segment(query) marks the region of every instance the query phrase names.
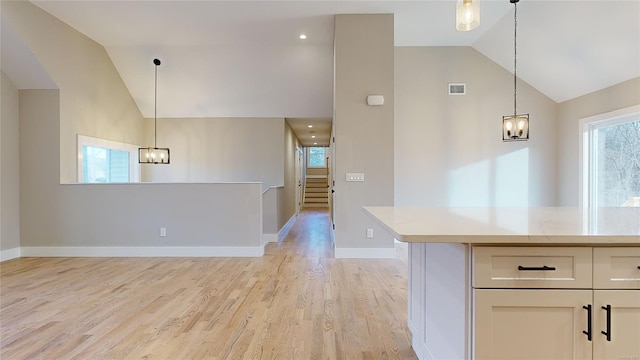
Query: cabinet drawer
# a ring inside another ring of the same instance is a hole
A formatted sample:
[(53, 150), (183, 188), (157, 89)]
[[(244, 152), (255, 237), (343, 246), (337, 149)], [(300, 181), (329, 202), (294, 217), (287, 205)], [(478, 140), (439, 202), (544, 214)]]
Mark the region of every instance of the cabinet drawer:
[(594, 271), (593, 280), (595, 289), (640, 289), (640, 247), (619, 247), (614, 248), (594, 248), (593, 261)]
[(473, 283), (475, 288), (592, 288), (592, 249), (587, 247), (473, 247), (473, 262), (474, 274)]

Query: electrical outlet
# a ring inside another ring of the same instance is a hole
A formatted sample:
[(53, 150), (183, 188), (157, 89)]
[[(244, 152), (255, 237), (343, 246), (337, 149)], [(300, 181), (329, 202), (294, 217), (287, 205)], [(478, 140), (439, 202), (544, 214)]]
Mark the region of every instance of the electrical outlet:
[(368, 228), (366, 232), (367, 239), (368, 238), (372, 238), (374, 237), (373, 232), (373, 228)]
[(168, 236), (166, 234), (166, 228), (162, 227), (161, 229), (160, 227), (160, 237), (164, 237)]

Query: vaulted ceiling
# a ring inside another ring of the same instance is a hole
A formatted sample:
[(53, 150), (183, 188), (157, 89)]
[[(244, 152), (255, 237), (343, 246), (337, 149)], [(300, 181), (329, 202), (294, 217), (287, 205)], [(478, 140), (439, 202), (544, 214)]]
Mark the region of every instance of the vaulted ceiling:
[[(481, 0), (481, 26), (472, 32), (455, 31), (455, 0), (395, 1), (325, 1), (321, 0), (271, 1), (31, 1), (31, 2), (104, 46), (144, 116), (153, 118), (153, 58), (159, 58), (163, 62), (158, 71), (158, 117), (251, 117), (332, 118), (333, 58), (333, 23), (335, 14), (354, 13), (395, 13), (395, 46), (471, 46), (509, 71), (513, 71), (513, 5), (507, 0)], [(612, 1), (521, 0), (518, 4), (518, 76), (558, 103), (640, 76), (640, 0)], [(24, 81), (13, 79), (19, 88), (38, 86), (38, 78)], [(298, 38), (302, 32), (307, 35), (306, 41)], [(7, 47), (3, 43), (3, 65)], [(38, 73), (22, 70), (33, 77)], [(32, 66), (27, 62), (13, 66)]]

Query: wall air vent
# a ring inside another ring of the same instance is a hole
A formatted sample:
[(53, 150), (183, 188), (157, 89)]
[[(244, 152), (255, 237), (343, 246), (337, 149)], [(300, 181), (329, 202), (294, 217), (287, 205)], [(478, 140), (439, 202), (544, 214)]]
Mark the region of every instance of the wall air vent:
[(450, 83), (449, 86), (449, 95), (466, 95), (466, 84), (464, 83)]

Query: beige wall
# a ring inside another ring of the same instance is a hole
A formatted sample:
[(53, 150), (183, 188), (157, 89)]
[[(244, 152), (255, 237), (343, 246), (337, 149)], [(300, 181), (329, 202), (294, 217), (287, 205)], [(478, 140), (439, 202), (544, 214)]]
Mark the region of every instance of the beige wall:
[(60, 141), (60, 183), (76, 182), (76, 135), (78, 134), (133, 144), (140, 144), (144, 142), (144, 123), (137, 107), (105, 50), (102, 46), (27, 1), (2, 1), (2, 13), (32, 52), (60, 89), (60, 127), (59, 131)]
[(636, 78), (608, 88), (561, 103), (558, 107), (558, 168), (559, 206), (579, 206), (579, 165), (580, 161), (579, 146), (579, 125), (580, 119), (640, 104), (640, 78)]
[[(393, 205), (394, 177), (394, 137), (394, 19), (392, 14), (374, 15), (339, 15), (335, 16), (334, 65), (335, 100), (334, 104), (336, 197), (335, 205), (335, 244), (337, 257), (374, 256), (376, 251), (357, 251), (369, 248), (381, 250), (386, 255), (385, 249), (393, 249), (393, 238), (384, 231), (375, 231), (373, 239), (366, 238), (366, 228), (375, 228), (373, 221), (364, 214), (362, 205)], [(369, 94), (382, 94), (386, 100), (384, 106), (367, 106), (366, 99)], [(346, 172), (365, 173), (365, 182), (345, 182)]]
[[(170, 147), (171, 155), (171, 165), (142, 165), (145, 169), (144, 181), (157, 182), (263, 182), (263, 190), (271, 186), (280, 186), (284, 184), (284, 160), (285, 122), (283, 118), (193, 118), (185, 119), (174, 118), (170, 119), (158, 119), (158, 147)], [(146, 119), (152, 124), (154, 119)], [(153, 144), (152, 137), (149, 144)]]
[(19, 171), (20, 167), (19, 160), (19, 93), (15, 86), (2, 71), (0, 83), (1, 88), (0, 99), (1, 103), (0, 124), (0, 251), (18, 248), (20, 244), (20, 180)]
[[(556, 201), (556, 103), (521, 81), (518, 82), (518, 113), (530, 113), (531, 137), (529, 141), (503, 143), (501, 139), (502, 116), (513, 113), (513, 75), (470, 47), (396, 47), (395, 52), (395, 205), (453, 206), (554, 206)], [(467, 94), (455, 96), (448, 95), (448, 83), (467, 83)]]
[(264, 242), (268, 242), (271, 237), (278, 233), (279, 228), (277, 223), (278, 211), (278, 187), (270, 187), (263, 191), (262, 198), (262, 214), (263, 224), (262, 229)]
[[(59, 95), (57, 90), (22, 90), (20, 94), (20, 112), (21, 245), (27, 255), (42, 251), (46, 254), (56, 254), (58, 250), (71, 248), (156, 247), (189, 248), (198, 247), (213, 248), (212, 252), (199, 254), (203, 256), (216, 254), (216, 249), (249, 248), (255, 256), (261, 249), (262, 220), (261, 215), (261, 187), (259, 183), (221, 184), (93, 184), (59, 185), (57, 154), (47, 158), (40, 155), (59, 146), (59, 138), (50, 134), (57, 133), (59, 126)], [(159, 238), (159, 227), (167, 228), (167, 237)], [(104, 254), (99, 252), (92, 256)]]
[[(60, 138), (54, 135), (59, 133), (60, 105), (60, 96), (58, 90), (21, 90), (20, 95), (20, 106), (19, 110), (20, 122), (20, 210), (21, 246), (31, 246), (38, 243), (49, 243), (54, 244), (62, 238), (65, 234), (56, 234), (55, 229), (62, 227), (72, 227), (74, 223), (74, 218), (65, 218), (66, 214), (60, 211), (58, 205), (60, 201), (59, 180), (59, 153), (50, 149), (58, 149), (60, 145)], [(47, 152), (47, 157), (40, 156)]]

